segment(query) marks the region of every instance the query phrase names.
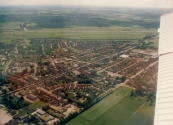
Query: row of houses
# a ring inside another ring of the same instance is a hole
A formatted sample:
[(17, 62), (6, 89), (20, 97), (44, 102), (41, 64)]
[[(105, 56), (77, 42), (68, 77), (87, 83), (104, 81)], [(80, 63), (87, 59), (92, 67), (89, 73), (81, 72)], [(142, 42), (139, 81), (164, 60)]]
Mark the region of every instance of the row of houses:
[(0, 55), (0, 65), (4, 65), (6, 60), (6, 57), (4, 55)]
[(158, 57), (158, 53), (153, 51), (147, 50), (142, 50), (134, 49), (136, 50), (132, 50), (130, 54), (130, 56), (143, 55), (149, 56), (149, 57), (153, 58), (157, 58)]

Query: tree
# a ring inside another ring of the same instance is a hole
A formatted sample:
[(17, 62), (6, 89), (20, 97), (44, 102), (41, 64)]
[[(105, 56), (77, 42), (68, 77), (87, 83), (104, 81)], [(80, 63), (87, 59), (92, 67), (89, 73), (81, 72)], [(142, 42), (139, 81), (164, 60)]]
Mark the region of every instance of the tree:
[(41, 108), (45, 111), (46, 111), (50, 108), (48, 107), (50, 106), (46, 105)]
[(8, 109), (13, 109), (17, 110), (28, 105), (29, 105), (29, 103), (24, 101), (22, 98), (19, 99), (15, 97), (9, 96), (4, 96), (2, 100), (2, 102), (5, 106), (6, 104), (6, 107), (10, 108)]
[(102, 65), (98, 64), (95, 64), (96, 67), (100, 67)]
[(34, 69), (32, 68), (31, 67), (30, 73), (34, 73)]
[(27, 72), (27, 68), (23, 70), (22, 74), (26, 74)]
[(50, 61), (46, 61), (45, 63), (44, 61), (44, 65), (48, 66), (52, 63)]
[(8, 82), (6, 78), (0, 76), (0, 86), (4, 84), (7, 84)]
[(130, 95), (131, 97), (135, 97), (136, 95), (135, 91), (132, 90)]
[(2, 89), (2, 91), (5, 95), (7, 92), (7, 90), (6, 89)]
[(126, 76), (122, 76), (121, 81), (121, 82), (125, 82), (126, 78)]
[(147, 101), (150, 101), (151, 104), (150, 105), (154, 104), (155, 102), (156, 97), (156, 93), (157, 92), (153, 91), (148, 95), (148, 97)]
[(119, 79), (118, 75), (116, 78), (117, 82)]
[(13, 91), (13, 87), (9, 87), (9, 90), (12, 91)]
[(30, 65), (31, 70), (33, 67), (34, 69), (34, 65)]
[(96, 76), (97, 76), (97, 72), (95, 71), (91, 71), (91, 75)]
[(24, 120), (23, 122), (26, 123), (31, 123), (38, 124), (39, 122), (39, 120), (34, 116), (30, 116), (30, 117)]
[(25, 99), (22, 97), (20, 97), (20, 101), (23, 101)]
[(78, 91), (77, 94), (76, 92), (77, 98), (82, 98), (82, 96)]

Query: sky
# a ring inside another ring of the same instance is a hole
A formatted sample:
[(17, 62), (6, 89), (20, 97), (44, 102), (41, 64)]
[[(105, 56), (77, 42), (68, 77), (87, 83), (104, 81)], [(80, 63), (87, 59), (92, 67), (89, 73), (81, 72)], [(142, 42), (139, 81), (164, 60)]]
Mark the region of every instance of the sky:
[(173, 0), (0, 0), (0, 5), (71, 5), (86, 6), (84, 5), (91, 6), (115, 6), (132, 7), (141, 7), (158, 8), (172, 8), (173, 10)]

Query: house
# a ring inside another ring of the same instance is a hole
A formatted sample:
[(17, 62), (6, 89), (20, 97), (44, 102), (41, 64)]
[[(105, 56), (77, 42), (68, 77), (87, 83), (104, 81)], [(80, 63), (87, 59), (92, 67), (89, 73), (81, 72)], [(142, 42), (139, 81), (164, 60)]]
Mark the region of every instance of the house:
[(76, 63), (72, 66), (76, 68), (77, 66), (78, 68), (78, 63), (77, 65)]
[(13, 116), (13, 119), (17, 119), (15, 120), (20, 119), (20, 117), (23, 118), (20, 116), (24, 116), (26, 113), (19, 112), (19, 113)]
[(124, 54), (119, 57), (121, 58), (128, 58), (129, 56), (130, 55), (126, 55)]
[(52, 89), (48, 86), (46, 86), (45, 89), (47, 89), (49, 91)]
[(64, 110), (61, 106), (58, 106), (50, 105), (49, 108), (60, 113), (64, 113), (65, 112), (65, 108)]
[(39, 115), (45, 115), (47, 113), (43, 111), (44, 110), (38, 109), (37, 112)]
[(0, 55), (0, 62), (7, 59), (5, 57), (4, 55)]
[(67, 52), (69, 51), (65, 48), (63, 48), (61, 49), (65, 52)]
[(43, 116), (38, 117), (44, 122), (48, 122), (49, 121), (49, 117)]
[(14, 110), (10, 110), (9, 108), (8, 112), (12, 115), (14, 115), (18, 113)]
[(25, 114), (21, 116), (20, 115), (19, 120), (23, 120), (28, 117), (28, 114)]
[(79, 71), (75, 70), (72, 71), (73, 75), (77, 76), (81, 74)]
[(159, 54), (153, 51), (147, 50), (142, 50), (134, 49), (136, 50), (132, 50), (132, 54), (133, 53), (137, 55), (151, 56), (152, 58), (152, 56), (157, 57), (158, 55)]
[(159, 55), (156, 53), (157, 54), (153, 54), (151, 57), (152, 59), (156, 59)]
[(71, 104), (68, 104), (63, 107), (67, 108), (70, 108), (71, 106)]
[(27, 92), (23, 90), (21, 91), (19, 91), (19, 95), (23, 96), (27, 95)]
[(11, 121), (7, 123), (3, 124), (6, 125), (17, 125), (21, 123), (17, 120), (12, 120), (14, 121)]
[(28, 94), (27, 97), (29, 99), (32, 101), (38, 100), (37, 99), (37, 97), (31, 94)]
[(55, 64), (59, 63), (56, 59), (54, 62)]
[(3, 94), (3, 93), (0, 89), (0, 95)]
[(43, 88), (41, 88), (40, 91), (42, 94), (46, 94), (48, 96), (53, 99), (56, 99), (57, 101), (57, 96), (55, 95)]
[(26, 68), (17, 67), (13, 67), (12, 69), (11, 67), (11, 71), (14, 73), (19, 73), (24, 72), (22, 71)]
[(49, 119), (52, 120), (54, 119), (54, 117), (50, 115), (49, 114)]

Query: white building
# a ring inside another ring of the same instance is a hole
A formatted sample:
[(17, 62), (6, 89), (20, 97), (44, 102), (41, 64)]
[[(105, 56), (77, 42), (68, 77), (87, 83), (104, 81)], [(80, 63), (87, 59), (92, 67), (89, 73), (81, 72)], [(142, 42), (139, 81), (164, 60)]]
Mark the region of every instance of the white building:
[(128, 58), (129, 56), (130, 55), (126, 55), (124, 54), (119, 57), (121, 58)]
[(154, 125), (173, 125), (173, 12), (161, 16), (160, 28), (159, 49), (159, 64), (158, 77), (157, 92), (156, 101), (155, 114)]

